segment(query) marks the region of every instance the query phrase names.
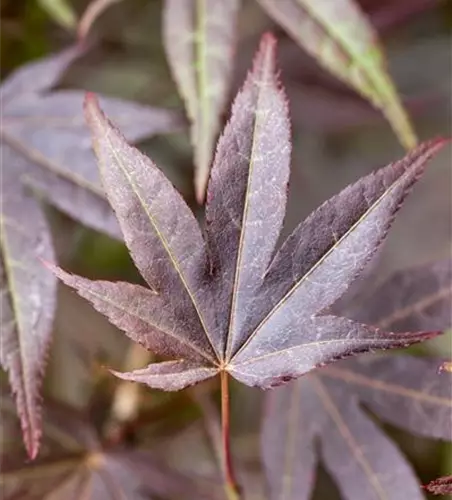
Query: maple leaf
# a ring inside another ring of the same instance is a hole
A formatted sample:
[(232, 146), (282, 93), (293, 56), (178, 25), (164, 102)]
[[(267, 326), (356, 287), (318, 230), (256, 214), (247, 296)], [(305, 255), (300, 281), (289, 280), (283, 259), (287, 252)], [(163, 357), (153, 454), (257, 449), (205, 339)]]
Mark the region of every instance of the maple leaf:
[[(40, 432), (40, 403), (39, 392), (55, 309), (56, 279), (43, 269), (39, 259), (54, 261), (54, 252), (48, 225), (36, 192), (45, 197), (47, 201), (72, 217), (91, 227), (120, 238), (119, 228), (101, 187), (93, 153), (90, 147), (89, 132), (84, 123), (82, 108), (84, 92), (77, 90), (50, 91), (65, 69), (83, 50), (79, 47), (72, 47), (58, 54), (20, 68), (7, 79), (1, 88), (2, 106), (1, 142), (2, 158), (1, 192), (1, 254), (0, 269), (2, 297), (2, 345), (0, 360), (4, 369), (8, 371), (12, 389), (16, 396), (18, 412), (22, 421), (25, 442), (31, 458), (37, 454)], [(103, 98), (103, 104), (122, 126), (128, 138), (134, 141), (159, 132), (167, 132), (180, 126), (180, 119), (170, 111), (146, 107), (119, 99)]]
[(113, 372), (120, 378), (142, 382), (156, 388), (178, 390), (220, 373), (228, 373), (245, 384), (268, 388), (298, 377), (317, 367), (341, 358), (376, 349), (387, 349), (405, 346), (436, 336), (439, 332), (393, 333), (323, 312), (342, 295), (383, 241), (397, 211), (411, 187), (423, 173), (427, 160), (445, 144), (440, 140), (424, 143), (405, 158), (363, 178), (326, 202), (298, 226), (273, 258), (285, 210), (290, 157), (290, 135), (287, 102), (275, 74), (275, 39), (267, 34), (263, 39), (252, 70), (233, 104), (231, 119), (219, 141), (207, 194), (205, 240), (194, 216), (181, 197), (151, 160), (129, 145), (101, 111), (94, 96), (87, 96), (86, 111), (107, 196), (116, 214), (132, 258), (150, 288), (120, 282), (92, 281), (52, 267), (60, 279), (89, 301), (132, 339), (158, 354), (176, 360), (152, 364), (142, 369), (126, 373)]
[(164, 43), (171, 69), (181, 95), (185, 101), (187, 112), (192, 123), (191, 133), (194, 150), (196, 196), (200, 204), (204, 199), (216, 138), (220, 128), (221, 116), (227, 99), (233, 59), (234, 39), (237, 12), (239, 8), (239, 0), (189, 0), (182, 3), (176, 0), (165, 0), (163, 18)]
[[(451, 377), (447, 374), (438, 374), (439, 359), (414, 357), (405, 355), (389, 356), (374, 355), (339, 362), (309, 375), (285, 387), (270, 392), (267, 396), (262, 439), (263, 458), (272, 499), (299, 500), (308, 499), (312, 492), (317, 462), (321, 459), (336, 482), (344, 498), (386, 500), (404, 498), (423, 499), (418, 480), (412, 469), (398, 448), (362, 408), (361, 404), (385, 421), (419, 435), (439, 439), (450, 440), (452, 433), (452, 401), (450, 397)], [(395, 273), (390, 279), (371, 294), (371, 298), (361, 304), (358, 317), (397, 331), (404, 331), (408, 328), (422, 328), (431, 320), (436, 328), (447, 329), (451, 321), (452, 270), (450, 261), (443, 261)], [(320, 456), (314, 444), (320, 441)]]
[[(45, 415), (43, 441), (41, 456), (32, 463), (25, 461), (23, 456), (10, 450), (1, 457), (0, 482), (4, 500), (15, 500), (19, 498), (25, 498), (29, 500), (66, 500), (70, 498), (80, 498), (96, 500), (117, 500), (118, 498), (130, 500), (143, 500), (153, 498), (175, 498), (180, 499), (191, 498), (208, 499), (217, 498), (214, 485), (207, 481), (188, 477), (170, 467), (154, 452), (148, 449), (113, 445), (103, 439), (81, 411), (50, 399), (44, 410)], [(4, 430), (9, 417), (8, 398), (2, 398), (2, 425)], [(9, 429), (9, 438), (17, 440), (18, 434), (17, 429)]]

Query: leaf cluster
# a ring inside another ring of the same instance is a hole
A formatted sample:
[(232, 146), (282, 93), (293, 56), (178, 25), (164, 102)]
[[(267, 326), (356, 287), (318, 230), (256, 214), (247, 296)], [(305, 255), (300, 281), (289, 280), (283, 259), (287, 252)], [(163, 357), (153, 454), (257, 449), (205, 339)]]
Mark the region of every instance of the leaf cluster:
[[(56, 207), (64, 213), (88, 226), (117, 238), (121, 238), (120, 230), (103, 192), (83, 117), (82, 106), (84, 92), (79, 90), (52, 90), (65, 70), (83, 51), (83, 47), (75, 46), (16, 71), (2, 84), (2, 127), (1, 131), (2, 169), (1, 232), (2, 236), (0, 269), (2, 296), (2, 342), (1, 365), (9, 372), (12, 389), (16, 396), (19, 413), (22, 419), (25, 440), (31, 457), (36, 455), (40, 432), (39, 393), (56, 305), (56, 280), (42, 265), (40, 260), (55, 261), (55, 253), (49, 226), (44, 211), (42, 200)], [(168, 132), (181, 126), (181, 119), (175, 112), (143, 106), (118, 99), (104, 97), (102, 103), (122, 127), (129, 140), (136, 141), (157, 133)]]
[[(243, 384), (266, 389), (260, 450), (269, 499), (310, 499), (318, 466), (321, 462), (345, 499), (394, 500), (401, 497), (424, 498), (414, 470), (381, 425), (386, 422), (427, 438), (446, 440), (451, 438), (450, 360), (374, 353), (408, 346), (434, 338), (450, 326), (451, 261), (440, 261), (398, 272), (380, 287), (371, 288), (376, 276), (368, 273), (405, 199), (423, 175), (428, 163), (448, 142), (437, 138), (419, 144), (387, 71), (377, 35), (358, 5), (350, 0), (312, 2), (301, 0), (257, 0), (262, 9), (318, 62), (383, 112), (409, 154), (358, 180), (324, 202), (283, 239), (290, 172), (292, 141), (288, 101), (277, 71), (276, 40), (270, 33), (263, 36), (251, 69), (232, 104), (230, 116), (217, 143), (232, 80), (237, 21), (241, 6), (239, 0), (185, 1), (166, 0), (162, 6), (163, 41), (174, 80), (186, 106), (193, 150), (195, 198), (205, 207), (199, 220), (154, 161), (130, 144), (152, 135), (179, 131), (185, 124), (179, 112), (57, 87), (63, 73), (88, 50), (87, 38), (95, 20), (112, 1), (93, 0), (78, 25), (78, 44), (17, 70), (2, 83), (2, 148), (0, 266), (2, 347), (0, 361), (8, 376), (13, 397), (2, 400), (4, 443), (0, 481), (7, 499), (109, 498), (222, 498), (211, 478), (189, 477), (142, 444), (134, 430), (143, 421), (136, 411), (142, 394), (136, 382), (167, 391), (177, 391), (210, 379), (204, 396), (188, 390), (201, 409), (222, 472), (228, 500), (240, 496), (232, 468), (229, 439), (229, 377)], [(99, 396), (92, 415), (48, 399), (42, 410), (41, 389), (56, 308), (57, 278), (73, 289), (130, 338), (152, 353), (151, 363), (141, 369), (110, 370), (117, 378), (112, 386), (129, 401), (128, 417), (113, 424), (106, 416), (115, 406), (114, 396)], [(87, 279), (59, 268), (45, 205), (53, 206), (74, 220), (124, 242), (144, 284)], [(18, 431), (11, 419), (14, 398), (28, 457), (37, 458), (44, 424), (43, 442), (39, 458), (30, 465), (8, 440), (17, 441)], [(75, 29), (75, 16), (62, 1), (48, 9), (62, 25)], [(441, 495), (450, 491), (450, 477), (441, 477), (424, 486), (427, 491)], [(221, 380), (221, 425), (211, 400), (218, 375)], [(246, 484), (246, 466), (239, 477)]]

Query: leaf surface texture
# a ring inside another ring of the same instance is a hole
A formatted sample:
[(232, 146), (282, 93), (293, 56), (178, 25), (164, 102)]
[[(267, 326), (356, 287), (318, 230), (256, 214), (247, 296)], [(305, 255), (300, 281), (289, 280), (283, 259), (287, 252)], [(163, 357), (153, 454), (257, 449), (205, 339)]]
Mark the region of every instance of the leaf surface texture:
[(404, 199), (424, 171), (427, 161), (446, 143), (439, 139), (422, 144), (403, 159), (359, 180), (326, 202), (297, 227), (279, 250), (275, 249), (283, 221), (289, 172), (290, 132), (287, 105), (274, 69), (276, 45), (272, 35), (264, 35), (253, 68), (234, 102), (231, 117), (219, 141), (206, 201), (206, 226), (204, 234), (187, 205), (154, 163), (129, 144), (119, 130), (105, 115), (93, 94), (87, 97), (85, 110), (108, 199), (115, 212), (131, 255), (150, 290), (132, 285), (94, 282), (56, 270), (57, 274), (132, 338), (162, 356), (176, 359), (124, 375), (129, 380), (136, 380), (161, 389), (177, 390), (224, 370), (244, 383), (266, 388), (281, 384), (339, 359), (370, 351), (403, 347), (434, 337), (440, 332), (433, 330), (396, 333), (327, 312), (327, 308), (338, 300), (357, 277), (382, 243)]

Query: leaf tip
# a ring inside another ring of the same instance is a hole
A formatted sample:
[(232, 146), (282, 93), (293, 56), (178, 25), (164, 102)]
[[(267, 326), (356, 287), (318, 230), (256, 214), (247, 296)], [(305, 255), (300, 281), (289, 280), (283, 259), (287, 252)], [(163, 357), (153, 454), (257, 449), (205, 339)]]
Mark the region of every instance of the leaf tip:
[(267, 67), (268, 73), (273, 73), (275, 68), (276, 55), (277, 41), (276, 37), (270, 32), (267, 32), (262, 35), (260, 42), (259, 47), (256, 53), (253, 64), (253, 73), (261, 72), (263, 68)]
[(33, 407), (28, 408), (26, 405), (24, 406), (19, 405), (18, 410), (22, 432), (23, 441), (28, 456), (30, 460), (35, 460), (39, 452), (42, 434), (41, 411), (40, 405), (35, 401)]
[(452, 475), (440, 477), (431, 481), (427, 484), (421, 485), (421, 488), (430, 493), (434, 495), (447, 495), (452, 493)]
[(108, 121), (100, 106), (98, 97), (95, 93), (91, 92), (86, 92), (83, 106), (85, 119), (91, 131), (93, 139), (93, 144), (95, 148), (96, 143), (95, 139), (107, 123)]
[(445, 146), (446, 146), (452, 142), (452, 137), (445, 137), (439, 136), (434, 138), (429, 141), (426, 142), (429, 143), (433, 146), (431, 147), (441, 148)]
[[(407, 347), (413, 344), (423, 342), (437, 337), (438, 336), (443, 334), (444, 332), (440, 330), (435, 330), (433, 331), (420, 331), (410, 335), (411, 338), (408, 337), (408, 341), (406, 347)], [(407, 336), (410, 334), (404, 334)]]
[(274, 51), (276, 48), (277, 43), (277, 39), (273, 33), (269, 31), (264, 33), (261, 37), (259, 50), (262, 51), (268, 51), (266, 50)]
[(24, 441), (27, 453), (30, 460), (35, 460), (38, 454), (40, 446), (41, 435), (41, 431), (37, 428), (36, 430), (24, 433)]
[(206, 197), (206, 193), (208, 181), (208, 175), (203, 175), (203, 173), (199, 171), (199, 175), (195, 177), (195, 197), (196, 201), (200, 206), (203, 205)]
[(113, 375), (118, 378), (122, 380), (127, 380), (125, 381), (132, 380), (128, 376), (129, 373), (127, 372), (123, 372), (108, 368), (108, 371)]
[(405, 169), (408, 167), (420, 171), (421, 174), (426, 167), (428, 162), (444, 147), (451, 142), (451, 139), (441, 137), (437, 137), (423, 142), (415, 148), (410, 150), (402, 160), (391, 165), (393, 166), (398, 165), (405, 165)]
[(50, 262), (41, 259), (42, 264), (57, 277), (61, 281), (69, 286), (74, 286), (71, 279), (72, 275), (71, 274), (64, 271), (63, 269), (56, 265)]
[(99, 108), (99, 104), (97, 96), (94, 92), (89, 91), (85, 93), (84, 106), (85, 112), (86, 112), (92, 108)]
[(44, 259), (40, 258), (39, 261), (40, 259), (41, 264), (45, 267), (50, 271), (56, 275), (59, 268), (53, 263)]
[(42, 258), (39, 258), (40, 261), (42, 265), (50, 270), (51, 270), (55, 267), (56, 267), (53, 263)]

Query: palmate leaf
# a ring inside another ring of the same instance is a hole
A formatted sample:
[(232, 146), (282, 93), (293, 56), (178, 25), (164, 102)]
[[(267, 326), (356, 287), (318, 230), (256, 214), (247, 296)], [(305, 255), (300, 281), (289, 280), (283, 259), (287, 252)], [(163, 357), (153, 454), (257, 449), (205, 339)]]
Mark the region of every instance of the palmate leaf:
[[(450, 374), (438, 374), (439, 359), (404, 356), (365, 356), (355, 360), (342, 361), (311, 374), (283, 388), (270, 392), (267, 397), (262, 440), (263, 457), (272, 500), (310, 499), (317, 462), (321, 459), (341, 490), (344, 499), (376, 499), (423, 498), (418, 481), (406, 460), (396, 446), (360, 407), (360, 403), (386, 421), (417, 434), (450, 441), (452, 434), (452, 400), (450, 396)], [(450, 260), (396, 273), (393, 277), (374, 292), (371, 300), (361, 305), (359, 315), (360, 319), (403, 332), (408, 328), (424, 328), (430, 318), (435, 328), (447, 329), (451, 320), (452, 270)], [(317, 455), (316, 441), (319, 441), (321, 453)]]
[(356, 90), (383, 112), (403, 145), (408, 149), (414, 147), (417, 141), (414, 131), (399, 99), (395, 88), (387, 71), (383, 53), (380, 47), (377, 35), (357, 3), (353, 0), (338, 0), (334, 2), (327, 0), (257, 0), (269, 15), (285, 29), (302, 47), (335, 76)]
[(117, 216), (132, 258), (150, 289), (129, 284), (89, 280), (52, 268), (61, 280), (75, 289), (131, 338), (158, 354), (177, 359), (118, 376), (168, 390), (177, 390), (225, 371), (243, 383), (268, 388), (298, 377), (317, 367), (341, 358), (372, 350), (401, 347), (433, 337), (439, 332), (391, 333), (323, 311), (341, 296), (382, 242), (405, 196), (424, 170), (427, 161), (445, 142), (440, 140), (425, 143), (404, 159), (363, 178), (326, 202), (299, 226), (273, 257), (284, 213), (289, 171), (290, 140), (286, 100), (275, 75), (275, 41), (271, 35), (265, 35), (252, 70), (234, 103), (231, 118), (219, 142), (207, 195), (205, 240), (191, 211), (153, 162), (129, 145), (101, 111), (93, 95), (86, 99), (86, 113), (91, 129), (105, 190)]
[(165, 0), (163, 18), (164, 43), (171, 69), (181, 95), (185, 102), (187, 113), (192, 123), (191, 133), (194, 150), (196, 196), (200, 204), (204, 200), (215, 143), (220, 127), (222, 113), (227, 100), (233, 59), (236, 19), (240, 0)]
[[(1, 201), (1, 255), (2, 335), (1, 364), (9, 373), (11, 385), (17, 399), (18, 412), (22, 421), (25, 442), (30, 455), (34, 457), (37, 453), (40, 433), (39, 387), (41, 382), (50, 335), (55, 303), (56, 280), (43, 269), (39, 259), (54, 261), (54, 254), (49, 230), (40, 204), (33, 192), (37, 192), (53, 205), (85, 224), (116, 237), (121, 237), (118, 225), (101, 188), (94, 157), (90, 147), (89, 132), (83, 120), (83, 92), (71, 90), (50, 91), (62, 73), (81, 51), (77, 46), (21, 68), (9, 77), (1, 88), (2, 106), (1, 147), (2, 152)], [(179, 119), (170, 111), (145, 107), (118, 99), (103, 98), (103, 104), (122, 126), (128, 138), (134, 141), (156, 133), (169, 131), (181, 125)]]
[[(66, 500), (70, 499), (101, 500), (150, 500), (154, 498), (169, 498), (180, 499), (193, 498), (209, 500), (218, 496), (212, 492), (214, 485), (188, 477), (162, 461), (154, 451), (141, 448), (114, 446), (103, 441), (96, 431), (81, 413), (75, 409), (50, 400), (44, 410), (44, 427), (42, 456), (30, 464), (13, 449), (1, 457), (0, 482), (3, 500)], [(8, 414), (4, 411), (2, 415), (2, 426), (8, 419)], [(9, 436), (13, 440), (19, 438), (16, 428), (16, 435)]]

